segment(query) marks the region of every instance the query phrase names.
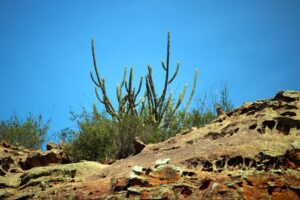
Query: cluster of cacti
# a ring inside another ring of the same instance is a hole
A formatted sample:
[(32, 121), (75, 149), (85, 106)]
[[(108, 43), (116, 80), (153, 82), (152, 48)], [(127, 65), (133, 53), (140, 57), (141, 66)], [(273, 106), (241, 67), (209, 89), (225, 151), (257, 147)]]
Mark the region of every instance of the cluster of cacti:
[[(143, 79), (143, 77), (141, 77), (139, 86), (137, 90), (132, 86), (133, 73), (133, 69), (131, 68), (130, 70), (129, 81), (126, 80), (127, 68), (125, 67), (122, 81), (120, 85), (117, 85), (116, 90), (117, 98), (119, 106), (118, 105), (118, 110), (116, 111), (107, 95), (106, 90), (105, 81), (104, 77), (100, 78), (96, 62), (96, 60), (94, 48), (94, 42), (92, 39), (92, 52), (95, 72), (96, 74), (96, 80), (94, 77), (92, 72), (90, 72), (91, 77), (96, 87), (95, 88), (95, 92), (98, 99), (105, 107), (106, 111), (113, 117), (120, 118), (120, 115), (124, 115), (132, 114), (136, 116), (138, 115), (137, 111), (136, 107), (137, 108), (142, 101), (142, 99), (137, 103), (136, 104), (136, 100), (141, 90)], [(101, 98), (98, 92), (99, 87), (101, 89), (102, 95), (104, 97)], [(125, 85), (126, 94), (124, 97), (122, 93)]]
[[(123, 78), (121, 84), (117, 86), (116, 90), (118, 103), (118, 110), (115, 109), (112, 104), (106, 93), (105, 81), (104, 77), (100, 78), (96, 62), (94, 47), (94, 42), (92, 39), (92, 52), (96, 77), (95, 79), (92, 72), (90, 72), (93, 83), (94, 81), (96, 95), (100, 102), (104, 105), (107, 112), (114, 118), (121, 119), (125, 115), (132, 115), (151, 122), (157, 127), (161, 126), (164, 121), (171, 118), (175, 114), (182, 102), (185, 95), (187, 86), (185, 85), (183, 90), (180, 94), (175, 104), (173, 104), (174, 99), (173, 99), (171, 91), (167, 97), (167, 91), (169, 84), (171, 84), (177, 75), (179, 70), (180, 65), (178, 62), (176, 70), (172, 76), (170, 76), (169, 57), (170, 59), (170, 33), (168, 33), (167, 55), (166, 64), (162, 61), (162, 66), (165, 72), (164, 86), (160, 96), (158, 95), (153, 82), (152, 71), (152, 67), (148, 65), (148, 72), (146, 76), (146, 87), (144, 97), (137, 101), (137, 98), (141, 90), (143, 82), (143, 77), (141, 77), (139, 85), (137, 89), (132, 86), (133, 78), (133, 68), (130, 69), (129, 79), (126, 81), (126, 75), (127, 69), (125, 66)], [(196, 71), (192, 90), (188, 102), (185, 107), (183, 112), (185, 113), (189, 106), (195, 90), (198, 73), (198, 71)], [(102, 99), (98, 92), (99, 87), (102, 94)], [(123, 97), (124, 87), (126, 92)]]

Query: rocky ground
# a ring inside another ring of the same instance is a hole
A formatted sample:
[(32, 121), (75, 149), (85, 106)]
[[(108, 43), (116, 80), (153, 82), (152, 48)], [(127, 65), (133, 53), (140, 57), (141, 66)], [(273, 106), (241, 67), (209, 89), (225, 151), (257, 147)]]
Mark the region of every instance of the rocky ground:
[(162, 143), (148, 145), (138, 154), (116, 162), (110, 165), (106, 165), (95, 162), (84, 161), (79, 163), (71, 163), (60, 147), (53, 144), (48, 146), (48, 150), (44, 152), (24, 149), (2, 142), (0, 146), (0, 199), (157, 199), (300, 199), (300, 92), (292, 91), (283, 91), (277, 93), (274, 98), (266, 100), (260, 100), (253, 103), (248, 102), (230, 113), (223, 113), (214, 121), (201, 129), (191, 128)]

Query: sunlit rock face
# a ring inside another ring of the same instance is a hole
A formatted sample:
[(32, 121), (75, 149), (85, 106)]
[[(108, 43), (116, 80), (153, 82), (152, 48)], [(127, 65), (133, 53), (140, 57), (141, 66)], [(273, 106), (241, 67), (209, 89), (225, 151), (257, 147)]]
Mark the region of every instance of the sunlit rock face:
[(25, 171), (23, 170), (28, 170), (35, 167), (45, 166), (53, 164), (63, 164), (70, 163), (71, 161), (60, 146), (53, 143), (46, 144), (48, 150), (44, 152), (40, 150), (26, 149), (21, 146), (16, 146), (9, 144), (4, 141), (0, 142), (0, 175), (7, 175)]
[(51, 144), (47, 152), (33, 152), (29, 150), (17, 148), (5, 143), (0, 146), (1, 157), (0, 180), (0, 199), (300, 199), (300, 92), (292, 91), (280, 91), (273, 98), (266, 100), (259, 100), (253, 103), (248, 102), (230, 113), (220, 113), (219, 117), (211, 123), (200, 129), (192, 128), (176, 135), (176, 136), (160, 143), (143, 146), (136, 155), (117, 161), (110, 165), (105, 165), (95, 162), (70, 163), (65, 154)]

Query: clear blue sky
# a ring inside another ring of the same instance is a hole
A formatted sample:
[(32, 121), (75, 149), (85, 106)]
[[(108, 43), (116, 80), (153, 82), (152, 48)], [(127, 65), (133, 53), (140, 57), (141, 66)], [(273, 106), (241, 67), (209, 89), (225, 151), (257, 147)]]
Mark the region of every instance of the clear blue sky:
[(191, 86), (195, 69), (199, 68), (199, 76), (197, 94), (207, 90), (213, 85), (228, 80), (231, 84), (230, 96), (236, 106), (240, 106), (243, 102), (272, 97), (280, 89), (300, 90), (300, 0), (275, 0), (211, 1), (147, 0), (126, 0), (112, 1), (69, 0), (0, 0), (0, 97), (1, 103), (0, 120), (6, 120), (14, 113), (23, 118), (28, 112), (43, 115), (45, 119), (52, 119), (50, 133), (75, 125), (70, 121), (70, 108), (79, 113), (82, 106), (91, 111), (93, 102), (97, 102), (94, 92), (94, 87), (88, 74), (92, 68), (91, 39), (94, 38), (100, 74), (105, 75), (110, 97), (115, 99), (115, 85), (121, 81), (124, 66), (134, 66), (135, 80), (138, 81), (140, 75), (145, 74), (147, 65), (152, 64), (158, 87), (163, 77), (160, 62), (165, 59), (167, 32), (171, 31), (171, 63), (174, 70), (176, 61), (181, 61), (181, 68), (177, 80), (171, 87), (176, 93), (187, 83)]

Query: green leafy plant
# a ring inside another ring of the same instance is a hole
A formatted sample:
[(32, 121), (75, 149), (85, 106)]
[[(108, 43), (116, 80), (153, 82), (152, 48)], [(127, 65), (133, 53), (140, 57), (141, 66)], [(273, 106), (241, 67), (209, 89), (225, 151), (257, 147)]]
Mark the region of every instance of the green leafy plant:
[(23, 120), (19, 119), (16, 115), (13, 115), (9, 120), (3, 121), (0, 122), (0, 140), (4, 140), (12, 144), (16, 144), (21, 145), (27, 148), (32, 148), (36, 149), (41, 148), (42, 145), (45, 139), (45, 136), (49, 128), (49, 123), (50, 123), (49, 119), (44, 125), (41, 115), (37, 116), (35, 116), (31, 113), (30, 112), (25, 120)]

